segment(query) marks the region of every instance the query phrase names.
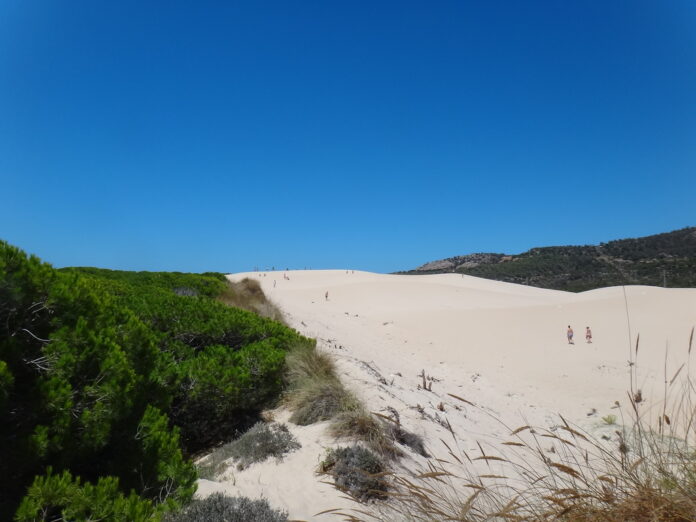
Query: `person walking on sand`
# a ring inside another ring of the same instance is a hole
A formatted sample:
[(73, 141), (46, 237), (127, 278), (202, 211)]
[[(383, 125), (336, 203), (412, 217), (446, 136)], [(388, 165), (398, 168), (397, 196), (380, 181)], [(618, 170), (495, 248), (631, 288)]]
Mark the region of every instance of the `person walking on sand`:
[(592, 342), (592, 332), (589, 326), (587, 326), (586, 329), (586, 342), (589, 344), (593, 343)]
[(328, 301), (329, 292), (327, 291), (326, 290), (325, 296), (325, 300)]
[(574, 334), (573, 330), (569, 324), (568, 327), (567, 334), (568, 344), (573, 345), (574, 345), (574, 343), (573, 338)]

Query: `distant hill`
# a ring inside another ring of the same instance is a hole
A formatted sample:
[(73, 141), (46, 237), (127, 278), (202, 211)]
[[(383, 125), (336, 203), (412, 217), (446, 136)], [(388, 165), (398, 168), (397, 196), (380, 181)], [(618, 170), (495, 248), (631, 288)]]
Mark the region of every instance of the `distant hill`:
[(628, 284), (675, 287), (696, 287), (696, 227), (689, 227), (671, 232), (638, 238), (616, 240), (597, 245), (544, 247), (532, 249), (519, 255), (508, 255), (496, 253), (477, 253), (429, 262), (413, 270), (399, 273), (406, 274), (459, 273), (485, 278), (545, 288), (573, 291), (582, 291), (601, 287)]

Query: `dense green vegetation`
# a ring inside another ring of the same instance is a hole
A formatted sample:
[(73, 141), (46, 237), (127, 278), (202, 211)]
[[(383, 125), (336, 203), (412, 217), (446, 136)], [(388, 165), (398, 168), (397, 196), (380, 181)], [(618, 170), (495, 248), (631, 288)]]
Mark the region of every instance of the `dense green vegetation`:
[(696, 287), (696, 226), (672, 232), (639, 238), (618, 240), (594, 246), (570, 246), (535, 248), (521, 254), (509, 256), (495, 254), (463, 256), (442, 260), (438, 268), (428, 269), (438, 264), (430, 264), (407, 273), (413, 274), (454, 272), (491, 279), (540, 287), (571, 291), (583, 291), (601, 287), (633, 284), (674, 287)]
[(4, 242), (0, 242), (0, 416), (0, 520), (53, 520), (57, 518), (135, 520), (147, 519), (188, 503), (195, 489), (196, 473), (189, 456), (232, 438), (239, 428), (252, 422), (258, 411), (282, 392), (286, 350), (291, 346), (311, 342), (279, 323), (222, 303), (216, 297), (229, 289), (221, 274), (139, 273), (80, 268), (58, 270)]

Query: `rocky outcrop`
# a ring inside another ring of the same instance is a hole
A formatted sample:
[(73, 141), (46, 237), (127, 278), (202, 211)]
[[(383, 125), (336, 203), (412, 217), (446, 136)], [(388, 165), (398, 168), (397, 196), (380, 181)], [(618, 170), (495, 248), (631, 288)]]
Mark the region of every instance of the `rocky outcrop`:
[(484, 264), (495, 264), (503, 261), (512, 259), (512, 257), (503, 254), (489, 253), (476, 253), (467, 255), (448, 258), (427, 263), (415, 269), (416, 272), (449, 271), (456, 271), (461, 268), (472, 268)]

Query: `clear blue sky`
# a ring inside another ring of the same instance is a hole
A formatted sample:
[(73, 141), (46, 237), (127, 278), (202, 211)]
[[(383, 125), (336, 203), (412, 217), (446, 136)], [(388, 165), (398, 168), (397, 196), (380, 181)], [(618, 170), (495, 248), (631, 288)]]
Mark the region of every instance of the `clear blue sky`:
[(0, 237), (55, 264), (134, 269), (243, 271), (258, 266), (367, 269), (384, 272), (410, 268), (433, 259), (479, 251), (516, 253), (534, 246), (589, 243), (661, 232), (696, 224), (696, 1), (548, 1), (180, 2), (3, 0), (0, 4)]

